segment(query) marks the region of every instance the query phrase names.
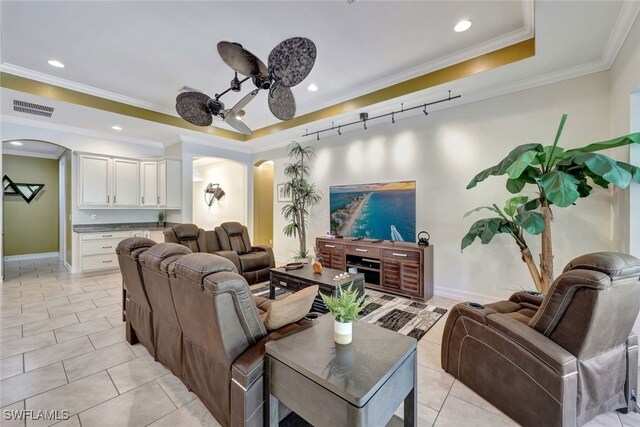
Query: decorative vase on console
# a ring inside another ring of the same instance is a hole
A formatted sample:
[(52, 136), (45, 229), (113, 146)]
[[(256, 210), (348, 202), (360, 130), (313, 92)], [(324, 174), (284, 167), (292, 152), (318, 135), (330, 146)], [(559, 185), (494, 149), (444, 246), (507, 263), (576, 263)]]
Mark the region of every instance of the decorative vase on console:
[(358, 314), (365, 308), (364, 299), (364, 295), (359, 295), (358, 290), (352, 288), (353, 281), (345, 292), (340, 287), (337, 296), (329, 296), (319, 293), (329, 312), (334, 318), (334, 340), (336, 344), (345, 345), (352, 343), (353, 327), (353, 322), (358, 320)]
[(322, 265), (321, 260), (318, 256), (318, 253), (317, 248), (314, 248), (314, 254), (312, 266), (313, 270), (315, 274), (320, 274), (322, 271), (323, 266)]

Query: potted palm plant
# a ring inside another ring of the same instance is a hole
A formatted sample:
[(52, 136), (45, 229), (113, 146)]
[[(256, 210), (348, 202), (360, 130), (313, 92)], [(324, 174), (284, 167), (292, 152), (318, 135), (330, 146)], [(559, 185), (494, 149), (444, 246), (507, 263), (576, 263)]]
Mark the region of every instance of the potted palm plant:
[(352, 323), (358, 320), (358, 314), (365, 308), (364, 300), (364, 296), (358, 296), (358, 289), (352, 289), (353, 281), (345, 292), (340, 287), (337, 296), (328, 296), (320, 293), (322, 299), (330, 313), (334, 318), (334, 341), (338, 344), (346, 345), (352, 343)]
[(306, 232), (310, 210), (314, 206), (318, 205), (321, 199), (321, 193), (313, 183), (309, 182), (309, 160), (315, 156), (312, 146), (302, 147), (299, 143), (294, 142), (288, 146), (288, 156), (292, 161), (285, 165), (284, 173), (288, 180), (284, 185), (284, 196), (291, 199), (281, 210), (284, 217), (288, 222), (283, 231), (287, 237), (297, 237), (299, 242), (299, 249), (294, 256), (299, 259), (308, 262), (309, 252), (306, 245)]

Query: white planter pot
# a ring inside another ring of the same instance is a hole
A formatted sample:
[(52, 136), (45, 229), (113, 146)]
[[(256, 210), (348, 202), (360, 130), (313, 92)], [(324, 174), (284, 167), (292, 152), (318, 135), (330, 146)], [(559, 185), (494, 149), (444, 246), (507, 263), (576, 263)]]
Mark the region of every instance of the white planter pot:
[(338, 321), (334, 319), (334, 341), (338, 344), (346, 345), (352, 343), (352, 322), (344, 323)]

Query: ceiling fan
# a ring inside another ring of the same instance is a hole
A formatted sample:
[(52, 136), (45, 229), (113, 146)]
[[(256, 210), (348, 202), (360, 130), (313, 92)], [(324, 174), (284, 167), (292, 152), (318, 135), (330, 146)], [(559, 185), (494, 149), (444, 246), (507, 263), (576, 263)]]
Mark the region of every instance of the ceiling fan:
[[(235, 129), (244, 134), (252, 134), (251, 130), (240, 118), (244, 113), (242, 109), (262, 90), (268, 90), (268, 106), (274, 116), (282, 121), (290, 120), (295, 116), (296, 106), (294, 97), (290, 88), (302, 82), (313, 68), (317, 53), (315, 44), (309, 39), (302, 37), (293, 37), (280, 42), (270, 53), (268, 59), (268, 67), (258, 58), (238, 43), (225, 41), (218, 42), (217, 48), (222, 60), (236, 72), (227, 89), (212, 98), (201, 91), (185, 86), (176, 99), (176, 109), (179, 115), (188, 122), (198, 126), (211, 126), (214, 116), (218, 116)], [(243, 83), (251, 79), (256, 88), (246, 95), (230, 109), (226, 109), (220, 98), (230, 91), (239, 92)], [(241, 81), (238, 74), (245, 76)]]

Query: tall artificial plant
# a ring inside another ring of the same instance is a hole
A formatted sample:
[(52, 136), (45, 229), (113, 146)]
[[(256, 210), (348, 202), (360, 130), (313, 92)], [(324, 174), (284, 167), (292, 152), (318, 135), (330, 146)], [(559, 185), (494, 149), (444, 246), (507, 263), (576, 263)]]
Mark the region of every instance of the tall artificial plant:
[(297, 256), (305, 259), (309, 253), (306, 246), (306, 231), (308, 224), (308, 216), (311, 208), (319, 203), (321, 199), (321, 193), (313, 183), (309, 182), (309, 162), (315, 155), (313, 148), (309, 146), (303, 147), (298, 142), (294, 142), (288, 146), (288, 158), (292, 161), (285, 165), (284, 173), (288, 181), (284, 185), (284, 195), (292, 200), (284, 206), (281, 211), (287, 223), (283, 230), (284, 234), (289, 237), (297, 237), (299, 241), (299, 249)]
[[(507, 175), (506, 188), (511, 194), (521, 194), (528, 184), (536, 188), (535, 197), (519, 196), (509, 199), (502, 210), (495, 204), (475, 209), (467, 214), (483, 209), (494, 212), (497, 216), (479, 220), (473, 224), (461, 243), (462, 251), (479, 237), (482, 244), (488, 244), (495, 235), (503, 233), (511, 235), (515, 240), (528, 267), (535, 285), (540, 292), (546, 292), (553, 280), (553, 252), (551, 227), (553, 216), (552, 207), (564, 208), (573, 205), (580, 198), (588, 197), (592, 192), (593, 184), (606, 189), (611, 185), (624, 189), (633, 181), (640, 183), (640, 168), (611, 158), (596, 152), (640, 142), (640, 132), (588, 145), (581, 148), (567, 150), (557, 146), (567, 118), (566, 113), (562, 118), (553, 144), (549, 146), (533, 143), (518, 146), (496, 165), (482, 171), (472, 179), (466, 189), (470, 189), (491, 176)], [(534, 235), (541, 235), (542, 244), (539, 269), (536, 264), (524, 238), (525, 232)]]

